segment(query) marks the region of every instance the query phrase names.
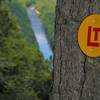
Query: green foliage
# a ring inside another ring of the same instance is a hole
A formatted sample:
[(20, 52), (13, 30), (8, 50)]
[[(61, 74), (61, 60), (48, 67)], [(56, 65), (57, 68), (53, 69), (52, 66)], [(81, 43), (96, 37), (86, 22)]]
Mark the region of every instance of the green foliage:
[(34, 44), (30, 47), (29, 45), (30, 45), (21, 35), (20, 26), (19, 26), (15, 17), (11, 15), (11, 14), (8, 9), (4, 5), (0, 5), (0, 100), (44, 100), (44, 98), (48, 99), (48, 95), (49, 91), (48, 85), (50, 85), (51, 76), (50, 73), (49, 67), (46, 61), (43, 60), (43, 58)]
[(35, 0), (12, 0), (12, 3), (19, 3), (21, 6), (25, 7), (31, 5), (33, 3), (35, 3)]

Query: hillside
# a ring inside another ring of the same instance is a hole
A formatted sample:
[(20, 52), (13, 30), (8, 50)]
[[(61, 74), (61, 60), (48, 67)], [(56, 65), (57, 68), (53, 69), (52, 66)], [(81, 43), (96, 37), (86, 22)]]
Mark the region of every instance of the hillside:
[(36, 45), (36, 40), (35, 42), (34, 34), (31, 28), (31, 25), (27, 16), (26, 11), (24, 7), (24, 5), (16, 1), (9, 4), (8, 3), (0, 4), (0, 100), (44, 100), (44, 99), (48, 100), (50, 90), (51, 78), (50, 66), (48, 64), (43, 58), (38, 49)]
[[(33, 4), (33, 5), (35, 8), (37, 14), (40, 18), (44, 26), (46, 33), (46, 35), (52, 47), (53, 45), (54, 30), (54, 26), (55, 12), (55, 8), (56, 0), (16, 0), (12, 1), (13, 6), (12, 4), (11, 7), (12, 9), (13, 7), (13, 12), (14, 12), (16, 16), (16, 13), (19, 19), (19, 22), (21, 19), (23, 23), (20, 23), (22, 27), (22, 31), (23, 29), (23, 27), (25, 27), (24, 34), (26, 37), (30, 37), (33, 36), (32, 31), (31, 33), (31, 28), (30, 30), (29, 27), (31, 25), (29, 25), (26, 13), (25, 8), (26, 7)], [(25, 34), (28, 30), (30, 31), (30, 34), (28, 36)], [(22, 16), (20, 15), (21, 13), (22, 15)], [(16, 10), (17, 8), (17, 12)], [(23, 26), (24, 24), (25, 26)], [(20, 17), (22, 18), (19, 18)]]
[(36, 43), (35, 37), (34, 36), (34, 32), (32, 31), (31, 24), (29, 20), (27, 15), (26, 8), (19, 3), (18, 2), (14, 2), (10, 4), (9, 7), (12, 13), (12, 14), (16, 16), (19, 23), (21, 27), (20, 27), (23, 34), (22, 35), (28, 42), (33, 43), (33, 42)]

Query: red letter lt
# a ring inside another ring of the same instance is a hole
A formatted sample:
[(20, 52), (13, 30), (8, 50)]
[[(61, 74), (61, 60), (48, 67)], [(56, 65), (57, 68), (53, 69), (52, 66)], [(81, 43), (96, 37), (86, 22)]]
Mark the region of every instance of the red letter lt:
[(100, 32), (100, 28), (93, 28), (94, 33), (95, 31), (94, 40), (96, 42), (92, 42), (91, 39), (92, 31), (92, 27), (90, 25), (88, 28), (88, 37), (87, 46), (95, 47), (99, 47), (99, 40), (98, 42), (99, 34), (98, 33)]

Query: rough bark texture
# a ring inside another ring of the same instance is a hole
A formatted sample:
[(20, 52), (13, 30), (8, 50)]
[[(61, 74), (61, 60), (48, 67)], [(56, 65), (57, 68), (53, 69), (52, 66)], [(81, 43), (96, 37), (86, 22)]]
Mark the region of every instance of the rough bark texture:
[(91, 14), (96, 13), (100, 13), (100, 0), (57, 0), (56, 11), (55, 33), (55, 39), (54, 44), (55, 42), (54, 53), (54, 64), (53, 83), (53, 88), (52, 93), (51, 100), (100, 100), (100, 58), (99, 58), (92, 60), (84, 55), (83, 54), (80, 50), (78, 46), (77, 37), (78, 29), (81, 22), (85, 17)]

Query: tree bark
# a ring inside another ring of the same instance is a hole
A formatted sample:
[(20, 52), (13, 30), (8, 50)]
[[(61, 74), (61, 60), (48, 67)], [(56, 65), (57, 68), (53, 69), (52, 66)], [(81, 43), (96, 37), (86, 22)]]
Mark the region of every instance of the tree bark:
[(54, 63), (53, 82), (53, 87), (51, 96), (51, 100), (100, 100), (100, 58), (92, 59), (84, 55), (81, 51), (78, 45), (77, 39), (77, 35), (80, 24), (85, 17), (92, 14), (99, 13), (100, 13), (100, 0), (57, 0), (56, 11), (55, 31), (54, 43)]

